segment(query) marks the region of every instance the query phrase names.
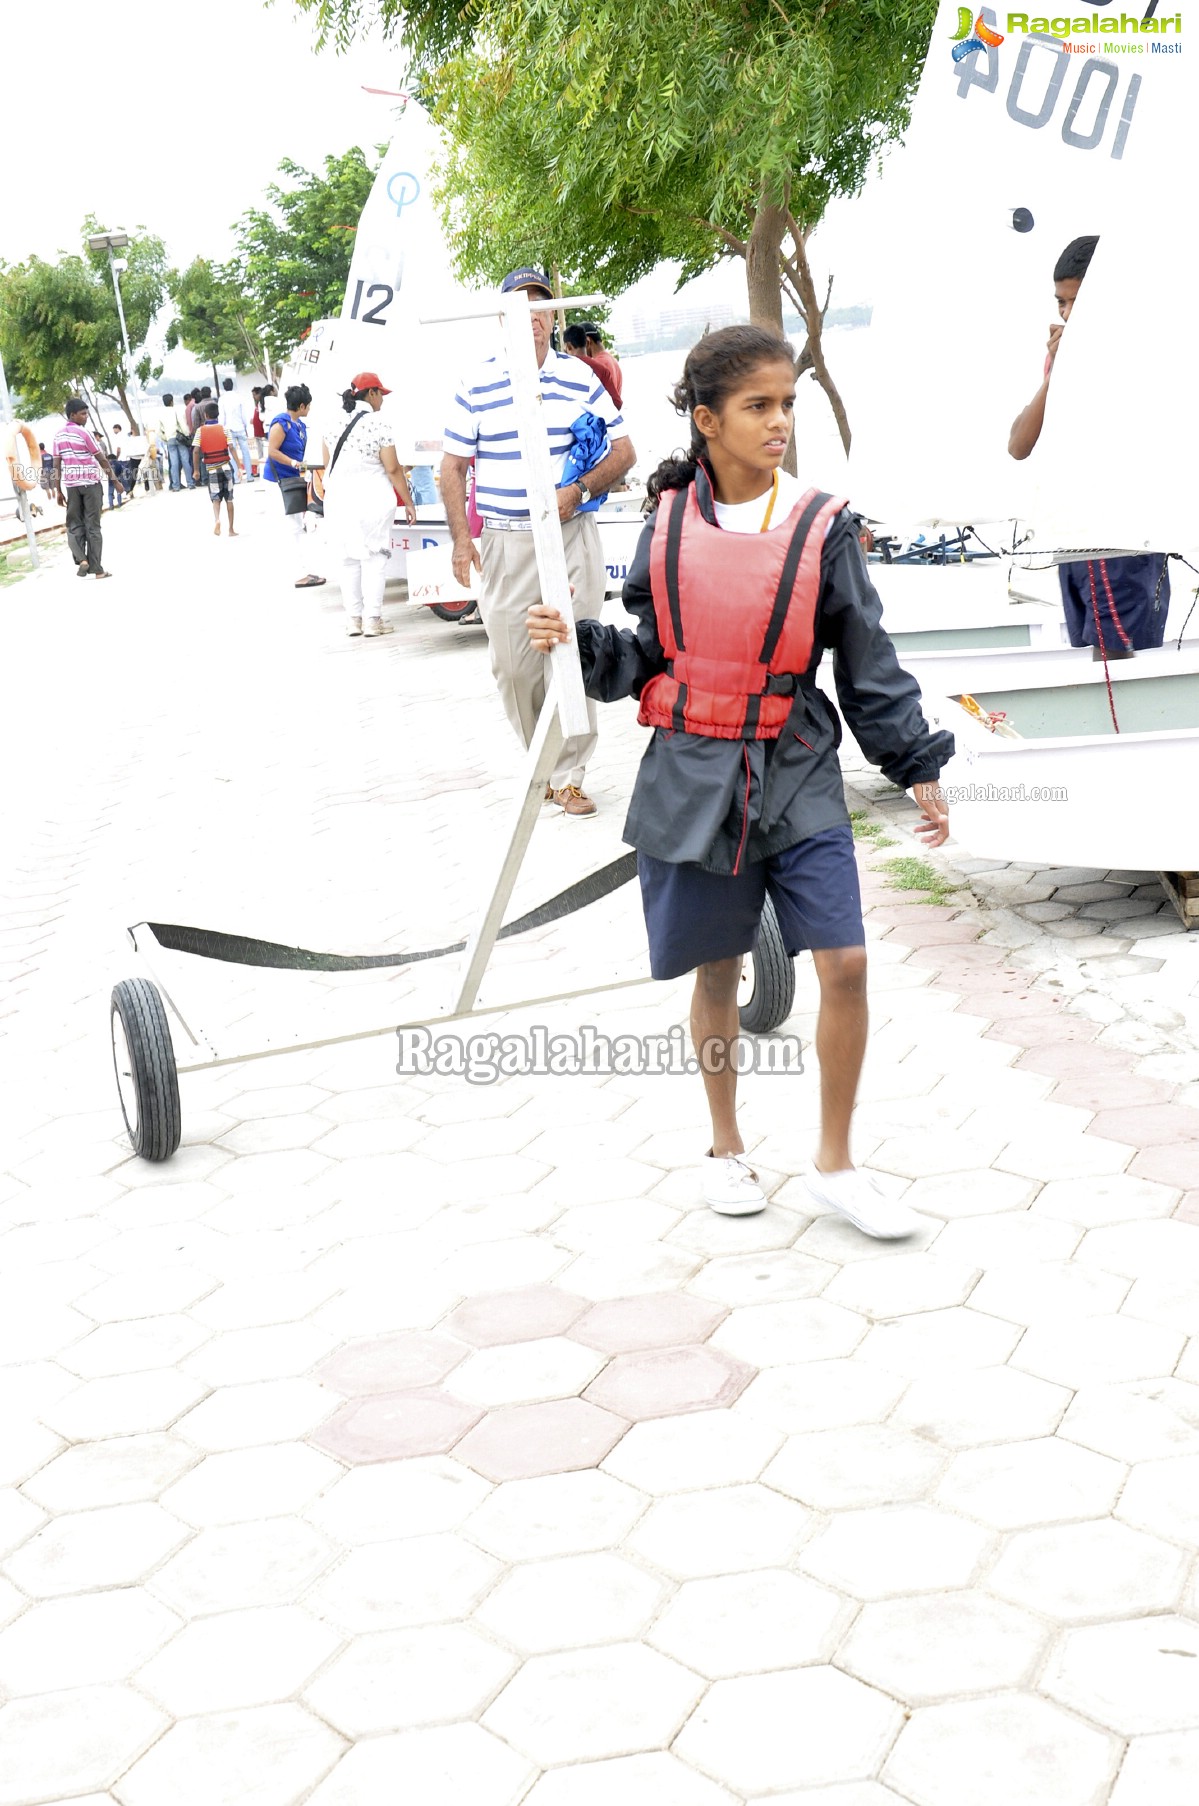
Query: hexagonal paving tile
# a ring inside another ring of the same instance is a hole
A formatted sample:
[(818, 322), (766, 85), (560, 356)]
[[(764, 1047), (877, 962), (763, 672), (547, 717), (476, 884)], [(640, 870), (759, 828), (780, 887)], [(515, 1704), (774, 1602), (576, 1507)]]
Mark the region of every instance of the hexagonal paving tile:
[(990, 1548), (990, 1538), (979, 1526), (928, 1506), (913, 1504), (867, 1509), (841, 1514), (803, 1549), (798, 1564), (804, 1571), (861, 1599), (879, 1599), (925, 1591), (967, 1586)]
[(131, 1584), (145, 1576), (190, 1535), (188, 1527), (156, 1504), (137, 1503), (68, 1514), (52, 1520), (6, 1561), (4, 1570), (10, 1579), (32, 1598), (52, 1598), (83, 1591)]
[(704, 1343), (727, 1313), (723, 1307), (680, 1293), (646, 1294), (626, 1299), (614, 1299), (591, 1305), (569, 1330), (572, 1338), (607, 1355), (661, 1348)]
[(675, 1745), (678, 1755), (743, 1795), (873, 1775), (903, 1720), (896, 1703), (832, 1667), (822, 1666), (787, 1672), (717, 1681), (687, 1722)]
[(706, 1299), (732, 1306), (782, 1299), (811, 1297), (821, 1292), (838, 1270), (831, 1262), (787, 1249), (718, 1258), (710, 1261), (690, 1283), (689, 1291)]
[(294, 1517), (269, 1517), (256, 1522), (224, 1525), (203, 1530), (146, 1583), (155, 1595), (186, 1616), (298, 1602), (314, 1581), (338, 1559), (339, 1549), (312, 1526)]
[(74, 1797), (87, 1790), (106, 1788), (160, 1733), (167, 1722), (161, 1713), (132, 1689), (120, 1686), (98, 1686), (52, 1692), (10, 1702), (0, 1709), (0, 1746), (5, 1754), (1, 1797), (11, 1806), (20, 1801)]
[[(1107, 1271), (1123, 1274), (1132, 1279), (1188, 1277), (1199, 1280), (1199, 1230), (1193, 1225), (1171, 1220), (1156, 1220), (1117, 1224), (1089, 1231), (1078, 1247), (1078, 1259)], [(1199, 1166), (1191, 1168), (1192, 1177)]]
[(352, 1738), (473, 1718), (495, 1695), (513, 1672), (517, 1658), (464, 1625), (443, 1625), (408, 1631), (375, 1632), (360, 1636), (305, 1690), (307, 1703), (338, 1730)]
[(251, 1799), (255, 1806), (290, 1806), (328, 1772), (345, 1745), (331, 1729), (297, 1706), (288, 1704), (185, 1719), (173, 1726), (119, 1781), (113, 1793), (122, 1806), (162, 1806), (168, 1799), (175, 1806), (238, 1806)]
[(168, 1428), (206, 1394), (204, 1385), (173, 1369), (162, 1368), (88, 1381), (44, 1409), (42, 1416), (47, 1425), (72, 1442), (85, 1442), (112, 1436), (125, 1436)]
[(544, 1337), (530, 1342), (516, 1343), (473, 1351), (456, 1371), (451, 1385), (456, 1396), (484, 1408), (577, 1396), (595, 1378), (604, 1364), (605, 1356), (566, 1337)]
[(124, 1680), (181, 1627), (179, 1619), (140, 1588), (124, 1588), (33, 1605), (0, 1635), (0, 1689), (11, 1698)]
[(627, 1420), (580, 1398), (504, 1407), (489, 1412), (456, 1448), (457, 1457), (491, 1480), (501, 1481), (565, 1472), (598, 1465), (614, 1448), (627, 1429)]
[(437, 1385), (465, 1358), (468, 1348), (447, 1336), (413, 1330), (347, 1343), (316, 1368), (316, 1376), (323, 1384), (348, 1397), (401, 1392)]
[(1193, 1806), (1196, 1774), (1199, 1770), (1199, 1732), (1190, 1731), (1134, 1738), (1130, 1743), (1111, 1797), (1111, 1806)]
[(700, 1411), (733, 1403), (753, 1377), (754, 1369), (709, 1345), (687, 1348), (666, 1348), (615, 1356), (586, 1390), (586, 1399), (634, 1421)]
[(838, 1510), (908, 1501), (925, 1497), (946, 1462), (945, 1453), (922, 1438), (888, 1425), (868, 1424), (795, 1436), (788, 1440), (763, 1475), (764, 1483), (820, 1510)]
[(1087, 1229), (1138, 1220), (1169, 1216), (1178, 1195), (1172, 1189), (1125, 1173), (1086, 1179), (1053, 1180), (1041, 1188), (1033, 1205), (1033, 1211), (1060, 1218)]
[(1155, 1538), (1105, 1519), (1062, 1527), (1022, 1531), (1011, 1536), (986, 1582), (988, 1589), (1014, 1602), (1068, 1622), (1083, 1622), (1117, 1614), (1166, 1610), (1178, 1601), (1188, 1565), (1184, 1553)]
[(596, 1552), (522, 1564), (505, 1577), (477, 1610), (476, 1620), (517, 1650), (527, 1653), (545, 1653), (635, 1638), (642, 1632), (666, 1590), (661, 1582), (618, 1555)]
[(882, 1776), (917, 1806), (1008, 1806), (1092, 1806), (1104, 1799), (1119, 1762), (1120, 1746), (1116, 1740), (1039, 1698), (1011, 1693), (918, 1709), (902, 1731)]
[(746, 1568), (786, 1566), (810, 1522), (810, 1514), (801, 1506), (758, 1483), (676, 1495), (655, 1502), (628, 1539), (628, 1548), (659, 1569), (681, 1579), (732, 1573)]
[(67, 1449), (24, 1483), (23, 1492), (52, 1512), (65, 1512), (99, 1506), (133, 1503), (158, 1497), (162, 1491), (200, 1460), (198, 1452), (170, 1433), (149, 1434), (82, 1444)]
[(299, 1511), (342, 1474), (342, 1468), (329, 1457), (302, 1445), (282, 1444), (274, 1447), (236, 1451), (208, 1456), (163, 1495), (162, 1503), (187, 1523), (198, 1526), (235, 1523)]
[(514, 1481), (499, 1485), (463, 1525), (464, 1534), (482, 1548), (508, 1562), (587, 1552), (618, 1546), (649, 1503), (644, 1494), (603, 1472), (585, 1470)]
[(1032, 1440), (964, 1451), (954, 1457), (936, 1492), (936, 1501), (1003, 1531), (1095, 1518), (1109, 1511), (1120, 1493), (1126, 1470), (1119, 1463), (1053, 1435)]
[(634, 1425), (605, 1462), (605, 1470), (654, 1495), (735, 1484), (756, 1479), (780, 1446), (782, 1436), (762, 1425), (728, 1411), (709, 1411), (673, 1419), (660, 1419)]
[(197, 1620), (187, 1626), (140, 1670), (137, 1684), (176, 1717), (273, 1703), (287, 1699), (301, 1688), (310, 1675), (336, 1651), (342, 1642), (342, 1635), (298, 1607), (289, 1605), (236, 1610)]
[(351, 1552), (341, 1564), (325, 1575), (306, 1599), (309, 1609), (351, 1633), (457, 1621), (467, 1616), (492, 1585), (500, 1570), (498, 1562), (459, 1535), (449, 1533), (378, 1543)]
[(932, 1254), (861, 1261), (838, 1272), (823, 1294), (830, 1301), (875, 1320), (960, 1306), (971, 1296), (979, 1277), (979, 1270), (963, 1262), (945, 1261)]
[(455, 1446), (482, 1417), (481, 1408), (464, 1403), (436, 1386), (420, 1390), (355, 1399), (339, 1408), (309, 1439), (344, 1462), (355, 1463), (396, 1460), (401, 1458), (445, 1453)]
[(795, 1365), (803, 1361), (833, 1359), (851, 1354), (866, 1333), (868, 1325), (863, 1316), (832, 1303), (823, 1297), (809, 1300), (772, 1302), (735, 1309), (715, 1334), (712, 1345), (756, 1366)]
[(1186, 1340), (1181, 1332), (1146, 1323), (1119, 1313), (1037, 1325), (1027, 1331), (1011, 1361), (1015, 1367), (1075, 1389), (1088, 1385), (1168, 1376), (1176, 1365)]
[(1127, 1294), (1128, 1282), (1120, 1277), (1089, 1269), (1072, 1261), (1028, 1263), (991, 1269), (976, 1288), (971, 1301), (975, 1308), (1018, 1324), (1055, 1327), (1067, 1319), (1098, 1316), (1118, 1311)]
[(1199, 1729), (1199, 1625), (1178, 1617), (1151, 1617), (1127, 1622), (1093, 1626), (1063, 1634), (1047, 1666), (1042, 1686), (1051, 1696), (1124, 1735)]
[(703, 1691), (703, 1681), (680, 1665), (640, 1644), (626, 1643), (605, 1648), (531, 1657), (483, 1716), (483, 1723), (542, 1766), (656, 1749), (670, 1744)]
[(712, 1680), (829, 1662), (852, 1608), (837, 1594), (783, 1568), (686, 1581), (648, 1634), (651, 1644)]
[(523, 1287), (505, 1292), (484, 1293), (469, 1299), (450, 1314), (443, 1327), (462, 1340), (477, 1347), (487, 1347), (564, 1334), (588, 1307), (586, 1301), (552, 1285)]
[(289, 1377), (218, 1388), (176, 1423), (176, 1434), (204, 1450), (213, 1452), (295, 1441), (324, 1421), (338, 1404), (338, 1396), (310, 1380)]
[(917, 1704), (1027, 1684), (1045, 1647), (1050, 1632), (1032, 1615), (971, 1590), (935, 1595), (895, 1599), (865, 1606), (837, 1658), (841, 1667), (906, 1703)]
[(430, 1534), (440, 1530), (455, 1529), (490, 1494), (490, 1484), (455, 1460), (435, 1456), (353, 1468), (308, 1509), (308, 1518), (348, 1547), (410, 1535)]
[(1199, 1387), (1174, 1379), (1125, 1382), (1115, 1385), (1086, 1387), (1076, 1394), (1061, 1423), (1060, 1435), (1091, 1449), (1131, 1463), (1199, 1452)]
[(768, 1369), (750, 1383), (738, 1404), (737, 1412), (781, 1433), (795, 1434), (875, 1422), (889, 1413), (905, 1391), (904, 1380), (856, 1357)]
[(1018, 1441), (1054, 1433), (1070, 1403), (1069, 1390), (1003, 1366), (939, 1378), (919, 1379), (907, 1390), (893, 1419), (945, 1448), (968, 1448), (982, 1444)]
[(1120, 1499), (1117, 1515), (1128, 1523), (1179, 1543), (1192, 1546), (1199, 1544), (1199, 1456), (1185, 1456), (1141, 1463), (1133, 1467)]
[(360, 1741), (350, 1749), (327, 1780), (309, 1797), (309, 1806), (367, 1806), (367, 1802), (384, 1802), (410, 1798), (429, 1806), (513, 1806), (524, 1797), (535, 1770), (511, 1748), (473, 1723), (404, 1732)]

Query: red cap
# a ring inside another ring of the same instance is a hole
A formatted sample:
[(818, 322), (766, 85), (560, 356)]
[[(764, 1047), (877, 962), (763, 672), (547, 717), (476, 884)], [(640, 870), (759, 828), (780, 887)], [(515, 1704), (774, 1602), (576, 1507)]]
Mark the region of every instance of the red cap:
[(363, 394), (372, 389), (379, 389), (385, 396), (392, 392), (383, 385), (377, 373), (367, 371), (356, 375), (352, 380), (352, 387), (355, 392)]

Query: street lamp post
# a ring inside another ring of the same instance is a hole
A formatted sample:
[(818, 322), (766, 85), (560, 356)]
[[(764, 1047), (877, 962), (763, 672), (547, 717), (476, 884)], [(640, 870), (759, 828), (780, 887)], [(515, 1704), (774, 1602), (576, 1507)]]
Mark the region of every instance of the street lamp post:
[(88, 249), (95, 251), (107, 250), (126, 363), (129, 374), (129, 385), (135, 399), (138, 426), (141, 431), (141, 401), (133, 370), (131, 352), (120, 289), (118, 272), (113, 252), (126, 248), (131, 242), (128, 234), (121, 232), (105, 232), (90, 236), (87, 240)]

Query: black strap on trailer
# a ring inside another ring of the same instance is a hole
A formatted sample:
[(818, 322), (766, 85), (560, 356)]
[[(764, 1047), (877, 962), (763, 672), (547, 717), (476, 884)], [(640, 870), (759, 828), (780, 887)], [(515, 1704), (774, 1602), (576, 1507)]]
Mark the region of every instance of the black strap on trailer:
[[(338, 972), (398, 968), (463, 952), (467, 943), (463, 939), (447, 946), (410, 952), (367, 955), (349, 955), (319, 952), (239, 935), (186, 926), (151, 922), (146, 924), (163, 949), (249, 967), (317, 972)], [(608, 896), (628, 883), (636, 875), (636, 852), (630, 851), (571, 886), (515, 921), (502, 927), (497, 938), (502, 940), (544, 927)]]

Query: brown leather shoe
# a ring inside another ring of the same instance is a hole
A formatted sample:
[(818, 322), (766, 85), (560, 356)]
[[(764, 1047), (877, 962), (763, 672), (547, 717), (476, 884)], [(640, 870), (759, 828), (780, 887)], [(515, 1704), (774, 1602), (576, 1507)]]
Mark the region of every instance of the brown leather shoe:
[(583, 793), (579, 786), (567, 785), (553, 792), (553, 801), (562, 808), (566, 815), (584, 817), (593, 815), (597, 812), (595, 803)]
[(544, 795), (544, 802), (548, 803), (555, 800), (555, 792), (552, 785), (547, 782)]

